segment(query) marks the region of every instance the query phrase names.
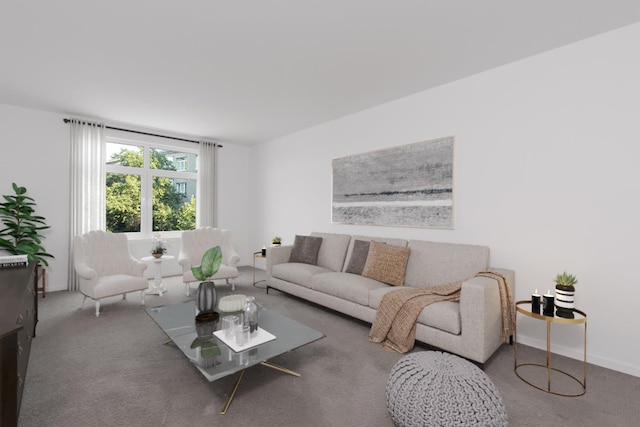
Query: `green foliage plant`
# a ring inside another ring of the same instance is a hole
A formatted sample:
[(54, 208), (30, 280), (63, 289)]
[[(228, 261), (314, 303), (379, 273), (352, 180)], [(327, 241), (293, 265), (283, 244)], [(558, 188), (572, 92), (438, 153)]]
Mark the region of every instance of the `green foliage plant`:
[(216, 246), (206, 251), (203, 255), (200, 266), (192, 267), (191, 270), (197, 280), (204, 281), (215, 275), (218, 271), (220, 267), (222, 260), (222, 255), (220, 246)]
[(44, 217), (35, 215), (35, 204), (34, 199), (26, 195), (28, 189), (12, 184), (15, 195), (3, 195), (4, 202), (0, 204), (0, 218), (3, 222), (4, 228), (0, 230), (0, 248), (14, 255), (27, 255), (29, 261), (36, 261), (48, 266), (47, 258), (55, 258), (47, 252), (42, 245), (43, 236), (40, 232), (49, 228), (46, 224)]
[(281, 242), (281, 237), (277, 236), (275, 236), (274, 238), (273, 236), (272, 243), (275, 244), (280, 244)]
[(554, 279), (554, 283), (559, 286), (566, 287), (573, 287), (577, 282), (577, 280), (576, 276), (570, 274), (565, 271), (561, 274), (557, 274), (556, 278)]

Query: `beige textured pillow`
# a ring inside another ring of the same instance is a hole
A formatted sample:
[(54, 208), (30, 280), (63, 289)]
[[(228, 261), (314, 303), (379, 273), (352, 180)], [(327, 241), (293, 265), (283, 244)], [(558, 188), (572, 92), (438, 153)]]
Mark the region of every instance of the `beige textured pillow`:
[(410, 249), (407, 247), (394, 246), (374, 241), (371, 241), (367, 258), (362, 275), (363, 276), (396, 286), (400, 286), (404, 284), (404, 278)]

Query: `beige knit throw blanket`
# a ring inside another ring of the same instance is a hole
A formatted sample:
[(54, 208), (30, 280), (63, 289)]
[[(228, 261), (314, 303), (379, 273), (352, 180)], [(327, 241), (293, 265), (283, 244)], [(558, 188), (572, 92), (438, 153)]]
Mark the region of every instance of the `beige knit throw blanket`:
[[(385, 347), (401, 353), (405, 353), (413, 349), (415, 343), (416, 323), (418, 316), (427, 305), (442, 301), (459, 301), (462, 281), (444, 285), (426, 288), (404, 288), (389, 292), (383, 296), (371, 329), (369, 337), (372, 342), (382, 343)], [(503, 323), (502, 340), (506, 341), (512, 334), (515, 322), (515, 315), (513, 299), (506, 277), (494, 272), (487, 271), (477, 273), (476, 276), (493, 278), (498, 282), (499, 286)]]

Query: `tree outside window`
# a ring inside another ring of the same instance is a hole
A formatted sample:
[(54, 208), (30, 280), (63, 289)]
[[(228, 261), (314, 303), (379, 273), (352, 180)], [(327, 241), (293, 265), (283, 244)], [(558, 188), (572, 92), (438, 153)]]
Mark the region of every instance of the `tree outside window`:
[[(108, 143), (108, 153), (106, 181), (106, 214), (107, 230), (113, 232), (159, 232), (195, 229), (196, 201), (195, 195), (197, 180), (197, 174), (194, 167), (192, 171), (177, 171), (176, 162), (183, 168), (188, 162), (187, 158), (192, 157), (191, 163), (195, 165), (196, 153), (185, 153), (183, 149), (170, 150), (115, 143)], [(144, 202), (145, 198), (151, 200), (150, 206), (146, 206)]]

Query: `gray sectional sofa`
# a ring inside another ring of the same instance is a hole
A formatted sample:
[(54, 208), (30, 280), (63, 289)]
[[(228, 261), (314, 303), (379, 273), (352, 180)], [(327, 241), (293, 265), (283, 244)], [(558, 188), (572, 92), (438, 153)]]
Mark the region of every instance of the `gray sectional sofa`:
[(501, 346), (502, 315), (498, 282), (494, 279), (486, 277), (473, 277), (480, 271), (492, 270), (498, 272), (507, 278), (514, 295), (515, 273), (511, 270), (489, 267), (489, 248), (484, 246), (444, 243), (426, 241), (314, 232), (310, 235), (322, 238), (315, 265), (299, 262), (289, 262), (293, 246), (268, 247), (266, 272), (268, 291), (273, 288), (373, 324), (377, 309), (384, 294), (398, 288), (362, 275), (346, 272), (356, 241), (376, 241), (410, 248), (404, 277), (404, 285), (417, 288), (440, 285), (464, 280), (459, 302), (443, 301), (426, 306), (419, 315), (416, 331), (416, 340), (482, 364)]

